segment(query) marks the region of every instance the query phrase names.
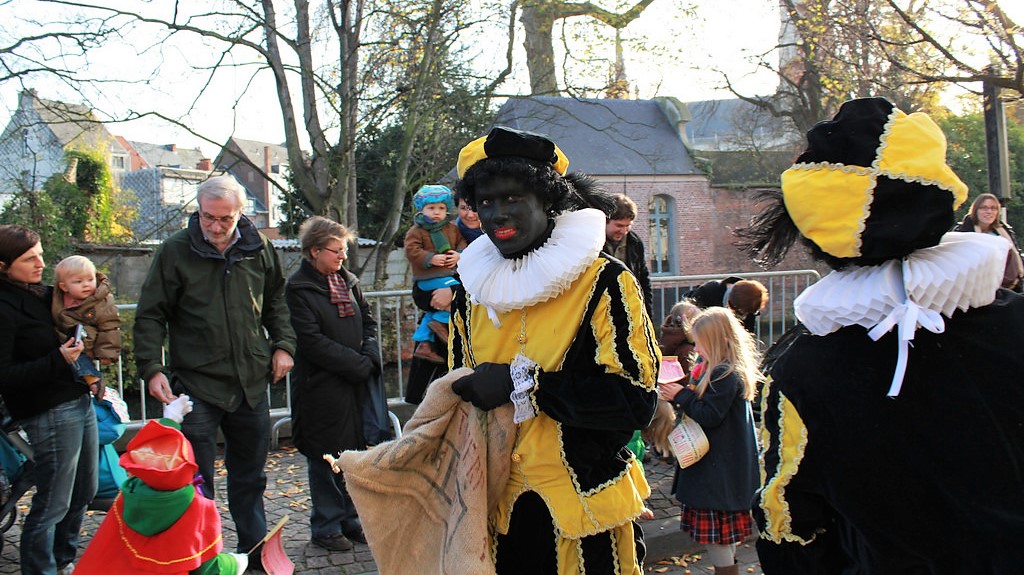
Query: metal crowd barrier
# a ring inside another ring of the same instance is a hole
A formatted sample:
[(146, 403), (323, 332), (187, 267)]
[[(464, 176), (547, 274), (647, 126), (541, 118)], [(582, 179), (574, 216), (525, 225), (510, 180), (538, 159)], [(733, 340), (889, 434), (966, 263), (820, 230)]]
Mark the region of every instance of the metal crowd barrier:
[[(801, 291), (821, 278), (815, 270), (788, 271), (677, 276), (652, 276), (653, 298), (653, 321), (659, 326), (669, 309), (691, 289), (709, 280), (720, 279), (735, 275), (760, 281), (769, 289), (770, 303), (758, 317), (756, 335), (763, 345), (770, 345), (787, 329), (797, 323), (792, 302)], [(392, 290), (364, 292), (379, 327), (381, 355), (386, 365), (385, 374), (390, 389), (397, 391), (391, 401), (397, 401), (404, 396), (408, 356), (403, 352), (414, 329), (418, 311), (412, 301), (411, 290)], [(116, 387), (128, 404), (133, 418), (128, 429), (137, 429), (148, 419), (162, 416), (159, 402), (149, 397), (144, 382), (131, 387), (126, 395), (122, 359), (118, 360), (116, 372)], [(282, 426), (290, 420), (291, 404), (291, 381), (289, 376), (285, 381), (268, 387), (274, 431), (272, 439), (275, 443)], [(402, 430), (397, 418), (392, 412), (391, 416), (397, 437)], [(134, 311), (137, 304), (122, 304), (117, 307), (123, 311)], [(122, 325), (122, 329), (131, 329), (131, 325)]]

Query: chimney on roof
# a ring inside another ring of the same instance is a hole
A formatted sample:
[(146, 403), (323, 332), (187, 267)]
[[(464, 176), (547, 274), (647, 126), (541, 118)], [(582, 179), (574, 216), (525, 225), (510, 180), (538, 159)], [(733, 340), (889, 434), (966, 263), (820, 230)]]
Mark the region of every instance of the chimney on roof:
[(212, 160), (209, 158), (203, 158), (197, 163), (196, 168), (197, 170), (206, 171), (212, 171), (213, 167), (212, 166)]
[(167, 144), (165, 147), (168, 151), (172, 152), (176, 152), (176, 144), (172, 143), (171, 144)]
[(272, 171), (272, 155), (270, 146), (264, 146), (264, 155), (263, 170), (264, 174), (263, 187), (263, 203), (269, 212), (270, 211), (271, 201), (271, 184), (270, 180)]
[(75, 184), (77, 180), (77, 171), (78, 157), (72, 157), (68, 159), (68, 164), (63, 174), (63, 178), (67, 183), (71, 184)]
[(688, 148), (692, 147), (686, 135), (686, 125), (692, 118), (688, 106), (676, 98), (672, 97), (657, 97), (653, 98), (669, 122), (674, 128), (684, 145)]

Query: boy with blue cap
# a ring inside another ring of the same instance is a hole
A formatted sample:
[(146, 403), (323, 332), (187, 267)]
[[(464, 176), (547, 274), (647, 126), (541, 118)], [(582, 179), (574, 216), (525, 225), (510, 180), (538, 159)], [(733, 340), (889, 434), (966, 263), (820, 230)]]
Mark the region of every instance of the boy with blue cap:
[[(410, 264), (416, 288), (428, 293), (438, 289), (458, 285), (458, 280), (454, 278), (456, 265), (460, 257), (459, 253), (468, 245), (453, 220), (455, 212), (454, 194), (448, 187), (441, 185), (428, 185), (420, 188), (413, 196), (413, 203), (418, 213), (414, 216), (414, 224), (406, 234), (404, 245), (405, 254)], [(414, 357), (445, 364), (443, 357), (432, 348), (431, 343), (438, 338), (447, 346), (449, 314), (448, 310), (428, 310), (425, 314), (412, 338), (417, 344), (413, 353)]]

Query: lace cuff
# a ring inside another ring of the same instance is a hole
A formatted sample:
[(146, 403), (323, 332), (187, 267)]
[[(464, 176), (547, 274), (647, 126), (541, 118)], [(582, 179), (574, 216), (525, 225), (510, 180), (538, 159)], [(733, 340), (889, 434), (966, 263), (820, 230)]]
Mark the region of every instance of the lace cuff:
[(514, 405), (514, 415), (513, 420), (516, 425), (536, 416), (537, 412), (531, 397), (531, 393), (535, 385), (535, 377), (539, 370), (537, 363), (521, 354), (517, 354), (513, 359), (510, 365), (510, 373), (513, 384), (511, 399)]

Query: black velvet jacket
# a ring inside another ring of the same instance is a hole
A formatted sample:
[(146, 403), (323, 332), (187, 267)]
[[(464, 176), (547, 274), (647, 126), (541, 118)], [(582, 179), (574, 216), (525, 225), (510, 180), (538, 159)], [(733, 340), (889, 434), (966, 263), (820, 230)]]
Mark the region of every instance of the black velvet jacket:
[(770, 351), (763, 440), (766, 483), (755, 498), (754, 510), (762, 537), (757, 547), (765, 574), (843, 573), (848, 574), (933, 574), (1020, 573), (1019, 538), (1024, 532), (1024, 383), (1024, 297), (1000, 288), (992, 305), (953, 314), (939, 335), (920, 328), (916, 331), (900, 395), (887, 397), (898, 355), (895, 329), (875, 343), (861, 326), (849, 326), (824, 336), (812, 336), (801, 325), (787, 333)]

